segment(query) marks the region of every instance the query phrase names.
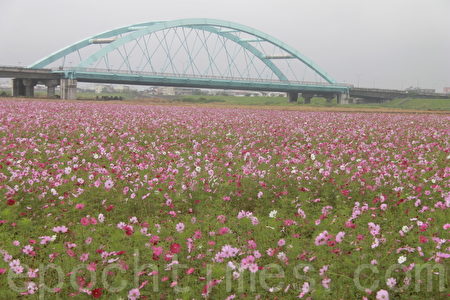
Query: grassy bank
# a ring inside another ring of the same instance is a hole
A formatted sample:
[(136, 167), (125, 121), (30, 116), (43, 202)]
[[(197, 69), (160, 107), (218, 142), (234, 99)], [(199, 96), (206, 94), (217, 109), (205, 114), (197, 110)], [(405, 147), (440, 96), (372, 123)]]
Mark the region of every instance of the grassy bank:
[[(303, 104), (303, 99), (300, 97), (298, 103), (289, 103), (286, 97), (265, 97), (261, 96), (257, 97), (246, 97), (224, 96), (183, 96), (172, 99), (172, 102), (179, 103), (191, 103), (206, 104), (208, 103), (228, 105), (244, 105), (267, 106), (297, 106)], [(450, 99), (396, 99), (383, 103), (357, 104), (351, 104), (339, 105), (339, 106), (351, 108), (392, 108), (399, 109), (422, 110), (435, 110), (443, 111), (450, 110)], [(307, 106), (320, 107), (329, 107), (338, 106), (335, 100), (328, 104), (324, 98), (317, 97), (312, 99), (311, 103)]]

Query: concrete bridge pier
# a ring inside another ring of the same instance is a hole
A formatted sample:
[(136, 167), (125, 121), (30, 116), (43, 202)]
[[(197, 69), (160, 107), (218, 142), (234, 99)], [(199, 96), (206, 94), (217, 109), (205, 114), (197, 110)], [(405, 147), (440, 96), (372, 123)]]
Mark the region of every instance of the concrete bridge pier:
[(60, 83), (56, 80), (47, 80), (45, 83), (45, 84), (47, 87), (47, 97), (50, 98), (55, 98), (55, 94), (56, 86)]
[(337, 93), (337, 104), (349, 104), (349, 98), (347, 94), (343, 93), (339, 93), (338, 95)]
[(311, 104), (311, 100), (314, 95), (313, 94), (303, 93), (302, 92), (302, 96), (304, 99), (304, 104)]
[(22, 80), (24, 87), (25, 85), (25, 97), (34, 97), (34, 87), (37, 83), (37, 81), (36, 80), (28, 79), (24, 79)]
[(297, 103), (298, 99), (298, 92), (294, 92), (290, 91), (292, 92), (288, 92), (289, 102), (292, 103)]
[(72, 79), (61, 79), (60, 81), (61, 99), (71, 100), (75, 100), (76, 99), (77, 81), (78, 80)]
[(12, 90), (12, 95), (15, 97), (25, 96), (25, 86), (22, 79), (13, 79)]
[(37, 83), (37, 81), (36, 80), (28, 79), (13, 79), (13, 96), (18, 97), (34, 97), (34, 87)]

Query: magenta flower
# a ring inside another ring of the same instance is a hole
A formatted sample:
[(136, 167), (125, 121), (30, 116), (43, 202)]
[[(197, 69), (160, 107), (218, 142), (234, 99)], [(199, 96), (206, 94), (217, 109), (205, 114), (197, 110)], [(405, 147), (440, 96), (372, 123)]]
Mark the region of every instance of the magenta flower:
[(218, 231), (218, 233), (219, 235), (223, 235), (229, 233), (230, 231), (231, 230), (227, 227), (221, 227)]
[(84, 218), (81, 218), (80, 222), (83, 226), (87, 226), (91, 223), (90, 222), (89, 218), (85, 217), (83, 217)]
[(75, 208), (80, 210), (84, 208), (86, 206), (82, 203), (77, 203), (75, 206)]

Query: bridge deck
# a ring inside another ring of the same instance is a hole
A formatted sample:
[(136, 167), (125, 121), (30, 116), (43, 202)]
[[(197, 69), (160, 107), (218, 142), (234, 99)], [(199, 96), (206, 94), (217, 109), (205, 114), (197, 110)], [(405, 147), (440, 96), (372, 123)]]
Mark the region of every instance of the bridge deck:
[(0, 66), (0, 77), (5, 78), (13, 78), (36, 79), (57, 79), (61, 78), (61, 74), (56, 73), (51, 69), (34, 69), (22, 67), (6, 66)]
[[(121, 84), (167, 86), (191, 87), (220, 89), (233, 89), (250, 90), (273, 91), (287, 92), (292, 91), (306, 91), (317, 92), (340, 93), (348, 91), (348, 87), (334, 84), (315, 82), (301, 82), (253, 79), (247, 79), (228, 77), (222, 77), (183, 75), (164, 73), (158, 73), (115, 71), (91, 69), (70, 70), (72, 78), (80, 82), (116, 83)], [(56, 73), (67, 73), (67, 71), (53, 71)]]

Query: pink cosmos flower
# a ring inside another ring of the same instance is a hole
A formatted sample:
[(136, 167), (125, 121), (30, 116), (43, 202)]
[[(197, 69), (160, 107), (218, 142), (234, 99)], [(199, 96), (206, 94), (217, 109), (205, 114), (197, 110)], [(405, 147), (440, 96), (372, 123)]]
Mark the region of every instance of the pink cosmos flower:
[(150, 238), (149, 242), (154, 245), (156, 245), (159, 241), (160, 240), (159, 236), (155, 235), (154, 235)]
[(306, 215), (304, 211), (300, 208), (298, 208), (297, 213), (301, 218), (305, 219), (306, 217)]
[(229, 233), (230, 231), (231, 230), (227, 227), (221, 227), (218, 231), (218, 233), (219, 235), (223, 235)]
[(93, 272), (94, 270), (95, 272), (97, 267), (95, 262), (92, 262), (88, 264), (86, 268), (88, 268), (86, 269)]
[(250, 249), (256, 249), (257, 247), (257, 245), (255, 241), (253, 240), (248, 240), (247, 242), (249, 250)]
[(80, 210), (84, 208), (86, 206), (82, 203), (77, 203), (75, 206), (75, 208)]
[(36, 278), (38, 275), (39, 269), (32, 269), (30, 267), (27, 273), (27, 276), (30, 278)]
[(370, 232), (373, 236), (375, 236), (379, 234), (380, 230), (380, 226), (376, 224), (372, 223), (374, 222), (369, 222), (368, 225)]
[(186, 274), (188, 275), (192, 274), (195, 270), (194, 268), (190, 268), (186, 270)]
[(327, 242), (329, 238), (329, 235), (327, 231), (324, 231), (318, 235), (315, 240), (315, 244), (316, 246), (325, 245)]
[(181, 233), (182, 232), (184, 231), (185, 227), (184, 223), (181, 223), (181, 222), (177, 224), (176, 227), (177, 232)]
[(80, 261), (84, 262), (88, 260), (89, 256), (89, 253), (84, 253), (80, 255)]
[(160, 256), (162, 254), (163, 250), (163, 248), (161, 247), (154, 247), (156, 246), (152, 247), (153, 251), (153, 255)]
[(200, 230), (198, 230), (194, 232), (193, 238), (196, 239), (200, 239), (202, 236), (202, 234)]
[(217, 216), (217, 221), (220, 223), (225, 223), (226, 221), (226, 216), (222, 215), (218, 215), (220, 216)]
[(329, 278), (324, 278), (322, 281), (322, 285), (325, 289), (329, 289), (329, 285), (331, 281), (331, 279)]
[(322, 276), (327, 272), (329, 267), (328, 265), (324, 265), (319, 271), (319, 275)]
[(38, 285), (37, 287), (36, 283), (32, 282), (29, 282), (26, 284), (27, 292), (29, 295), (35, 294), (38, 289)]
[(376, 300), (389, 300), (389, 293), (385, 290), (381, 289), (383, 290), (379, 290), (376, 295)]
[(18, 259), (14, 259), (16, 260), (12, 260), (9, 264), (9, 265), (11, 268), (16, 267), (21, 265), (20, 260)]
[(104, 185), (106, 190), (110, 190), (114, 185), (114, 183), (111, 179), (107, 179), (109, 180), (105, 181)]
[(180, 252), (181, 251), (181, 247), (180, 244), (176, 243), (172, 243), (170, 246), (170, 251), (172, 254), (176, 254)]
[(289, 226), (296, 225), (296, 222), (295, 221), (290, 219), (287, 219), (283, 221), (284, 226)]
[(270, 248), (266, 250), (267, 255), (269, 256), (273, 256), (275, 254), (275, 250), (271, 248)]
[(130, 300), (134, 300), (139, 299), (140, 295), (140, 293), (139, 289), (135, 288), (131, 290), (130, 290), (128, 294), (128, 299)]
[(396, 283), (397, 283), (395, 278), (391, 278), (393, 277), (389, 278), (388, 278), (386, 282), (386, 284), (389, 288), (393, 289), (391, 288), (395, 287)]
[(99, 214), (98, 217), (99, 222), (102, 223), (104, 222), (105, 218), (103, 214)]
[(340, 232), (336, 235), (336, 241), (337, 243), (341, 243), (345, 235), (345, 232), (342, 231)]
[(304, 284), (302, 286), (302, 290), (300, 294), (299, 293), (298, 298), (303, 298), (309, 291), (310, 287), (308, 282), (304, 282)]
[(280, 239), (277, 244), (278, 244), (279, 247), (281, 247), (285, 245), (285, 240), (284, 239)]
[(53, 232), (58, 233), (67, 233), (68, 229), (66, 226), (57, 226), (53, 228), (53, 230), (52, 228)]
[(258, 265), (255, 263), (253, 263), (249, 265), (248, 268), (251, 273), (256, 273), (258, 270)]
[(89, 218), (85, 217), (83, 217), (84, 218), (81, 218), (80, 222), (83, 226), (87, 226), (91, 223), (90, 222)]
[(26, 245), (22, 250), (22, 252), (28, 255), (32, 255), (34, 254), (34, 250), (32, 246), (30, 245)]

